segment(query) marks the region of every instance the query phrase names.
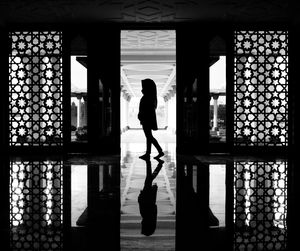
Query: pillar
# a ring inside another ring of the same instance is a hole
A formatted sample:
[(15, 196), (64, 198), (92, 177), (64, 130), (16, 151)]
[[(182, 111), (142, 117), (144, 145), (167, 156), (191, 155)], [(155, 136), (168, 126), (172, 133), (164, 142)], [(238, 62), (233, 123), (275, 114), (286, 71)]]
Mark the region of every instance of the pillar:
[(169, 103), (169, 99), (166, 99), (165, 102), (164, 115), (165, 113), (165, 128), (166, 126), (169, 130), (169, 126), (170, 126), (168, 122), (169, 111), (169, 107), (168, 105)]
[(128, 120), (129, 112), (129, 103), (131, 98), (128, 94), (128, 96), (126, 100), (125, 113), (125, 123), (127, 129), (129, 126)]
[(213, 94), (212, 96), (214, 100), (214, 104), (213, 117), (213, 129), (211, 130), (216, 131), (218, 130), (218, 101), (219, 95), (217, 94)]
[(77, 125), (77, 107), (74, 101), (73, 101), (71, 105), (71, 125), (76, 127)]
[(83, 96), (82, 111), (82, 122), (81, 120), (82, 124), (80, 125), (84, 126), (87, 126), (87, 96)]
[(128, 112), (130, 96), (124, 91), (122, 91), (120, 98), (120, 114), (121, 120), (120, 118), (121, 125), (120, 123), (121, 129), (121, 133), (125, 132), (128, 126)]
[(77, 112), (77, 127), (78, 129), (81, 125), (81, 117), (80, 119), (81, 115), (81, 95), (78, 95), (76, 96), (78, 101)]

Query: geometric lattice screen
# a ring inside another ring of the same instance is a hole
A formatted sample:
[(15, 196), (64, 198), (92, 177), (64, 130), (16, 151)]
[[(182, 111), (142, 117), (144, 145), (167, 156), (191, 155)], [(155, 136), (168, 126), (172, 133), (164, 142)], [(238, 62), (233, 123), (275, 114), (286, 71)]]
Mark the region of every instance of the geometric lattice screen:
[(234, 145), (239, 146), (288, 146), (288, 33), (285, 31), (235, 31), (234, 64)]
[(52, 250), (54, 251), (63, 250), (62, 244), (63, 234), (63, 197), (62, 162), (58, 161), (16, 161), (10, 163), (10, 226), (11, 230), (10, 235), (10, 242), (11, 250), (19, 251), (24, 250), (32, 251), (33, 250)]
[(58, 146), (62, 145), (62, 125), (63, 127), (62, 107), (62, 33), (55, 31), (45, 31), (39, 32), (35, 31), (33, 32), (10, 32), (11, 49), (9, 57), (9, 125), (10, 129), (9, 144), (12, 146), (45, 146), (54, 145)]
[(287, 246), (287, 162), (282, 161), (270, 162), (254, 161), (252, 162), (235, 162), (234, 167), (234, 250), (286, 250)]

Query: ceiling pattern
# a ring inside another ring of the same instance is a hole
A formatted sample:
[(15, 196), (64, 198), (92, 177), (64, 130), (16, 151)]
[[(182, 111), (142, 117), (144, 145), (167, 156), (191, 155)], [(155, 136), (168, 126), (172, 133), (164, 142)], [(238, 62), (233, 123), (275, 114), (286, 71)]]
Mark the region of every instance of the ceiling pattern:
[(141, 90), (141, 79), (150, 78), (154, 80), (157, 86), (157, 92), (158, 96), (165, 97), (172, 91), (174, 91), (174, 86), (176, 86), (176, 44), (175, 37), (176, 35), (174, 30), (125, 30), (121, 32), (121, 84), (123, 93), (132, 97), (139, 97), (142, 95)]
[[(157, 70), (149, 70), (149, 64), (129, 64), (133, 70), (128, 71), (127, 66), (122, 66), (121, 69), (122, 86), (123, 91), (127, 92), (130, 96), (135, 97), (139, 97), (142, 95), (141, 90), (141, 80), (148, 78), (153, 79), (156, 84), (157, 88), (157, 95), (162, 97), (166, 96), (169, 91), (173, 90), (172, 86), (176, 84), (176, 77), (175, 79), (176, 71), (176, 66), (163, 64), (150, 64), (157, 68)], [(160, 68), (164, 69), (168, 66), (170, 68), (167, 70), (160, 70)]]
[(144, 49), (155, 50), (160, 49), (175, 50), (176, 41), (175, 40), (175, 33), (174, 31), (166, 30), (125, 30), (126, 31), (122, 31), (121, 38), (121, 43), (122, 49)]
[(66, 22), (95, 22), (99, 21), (122, 22), (178, 22), (206, 20), (250, 21), (254, 22), (261, 21), (290, 19), (288, 1), (280, 0), (216, 0), (166, 0), (162, 1), (150, 0), (61, 0), (57, 1), (51, 0), (0, 0), (0, 24), (11, 23), (37, 22), (41, 23), (45, 22), (49, 23)]

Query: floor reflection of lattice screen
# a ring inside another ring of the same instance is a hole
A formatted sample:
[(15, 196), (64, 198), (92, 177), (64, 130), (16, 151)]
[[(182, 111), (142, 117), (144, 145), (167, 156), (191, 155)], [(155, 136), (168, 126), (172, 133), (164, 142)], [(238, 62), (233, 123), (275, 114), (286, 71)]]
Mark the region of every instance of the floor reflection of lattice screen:
[(234, 190), (235, 194), (234, 205), (234, 221), (235, 225), (234, 240), (234, 250), (285, 250), (287, 246), (287, 225), (286, 221), (287, 217), (287, 163), (282, 161), (270, 162), (254, 161), (252, 162), (235, 162), (234, 167)]
[(11, 250), (26, 250), (30, 251), (35, 250), (51, 250), (55, 251), (62, 250), (62, 241), (63, 235), (62, 228), (63, 224), (62, 217), (63, 208), (62, 173), (62, 163), (59, 161), (16, 161), (10, 163), (10, 228), (11, 226), (10, 240)]

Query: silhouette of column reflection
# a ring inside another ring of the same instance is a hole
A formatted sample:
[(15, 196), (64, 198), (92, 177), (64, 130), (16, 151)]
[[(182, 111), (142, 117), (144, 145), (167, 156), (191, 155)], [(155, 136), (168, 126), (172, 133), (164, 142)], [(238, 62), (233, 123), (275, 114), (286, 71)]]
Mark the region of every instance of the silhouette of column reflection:
[(156, 169), (152, 172), (151, 162), (149, 159), (145, 159), (146, 165), (146, 176), (144, 186), (140, 193), (138, 197), (139, 209), (142, 217), (141, 228), (141, 232), (143, 235), (150, 236), (155, 232), (157, 219), (157, 207), (156, 203), (157, 191), (158, 189), (157, 184), (151, 184), (156, 177), (160, 171), (163, 165), (164, 161), (160, 159), (157, 159), (158, 163)]
[(219, 222), (218, 218), (214, 215), (209, 206), (209, 191), (210, 187), (209, 180), (209, 164), (200, 162), (196, 158), (177, 155), (177, 206), (176, 229), (176, 249), (181, 250), (201, 250), (203, 247), (208, 246), (210, 250), (221, 250), (214, 247), (219, 244), (220, 239), (218, 236)]
[(86, 227), (87, 225), (87, 234), (88, 250), (120, 250), (120, 195), (120, 190), (119, 186), (120, 182), (120, 163), (119, 158), (112, 158), (110, 157), (101, 159), (98, 163), (88, 164), (88, 201)]

